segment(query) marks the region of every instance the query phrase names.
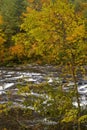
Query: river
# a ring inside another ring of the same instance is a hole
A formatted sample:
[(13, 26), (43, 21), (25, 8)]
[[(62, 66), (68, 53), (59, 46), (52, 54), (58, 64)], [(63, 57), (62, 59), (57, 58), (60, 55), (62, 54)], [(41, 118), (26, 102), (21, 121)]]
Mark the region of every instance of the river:
[[(37, 85), (41, 83), (46, 83), (53, 84), (53, 82), (58, 82), (60, 81), (59, 76), (61, 71), (57, 66), (47, 65), (39, 66), (41, 65), (25, 65), (27, 66), (10, 67), (1, 67), (0, 70), (0, 104), (4, 104), (4, 103), (8, 102), (9, 98), (8, 100), (7, 92), (11, 91), (11, 96), (10, 100), (14, 103), (13, 104), (17, 106), (18, 105), (22, 102), (22, 100), (18, 95), (17, 97), (18, 87), (16, 86), (25, 86), (27, 84), (37, 84)], [(83, 79), (80, 80), (78, 84), (78, 89), (80, 96), (81, 103), (79, 104), (84, 108), (86, 108), (87, 104), (87, 81)], [(46, 126), (46, 124), (51, 125), (55, 125), (58, 123), (54, 121), (50, 121), (45, 118), (39, 120), (35, 120), (32, 122), (43, 122)], [(32, 95), (36, 97), (34, 98), (38, 98), (38, 96), (42, 96), (38, 93), (36, 93), (32, 91), (31, 94)], [(74, 85), (73, 84), (73, 82), (71, 82), (67, 85), (70, 86)], [(77, 108), (77, 102), (75, 101), (73, 103)], [(63, 88), (65, 89), (63, 90), (68, 91), (68, 88), (66, 87)], [(33, 110), (35, 109), (31, 106), (28, 108)], [(65, 82), (62, 78), (61, 82), (62, 82), (66, 83)], [(46, 98), (46, 95), (45, 96)]]

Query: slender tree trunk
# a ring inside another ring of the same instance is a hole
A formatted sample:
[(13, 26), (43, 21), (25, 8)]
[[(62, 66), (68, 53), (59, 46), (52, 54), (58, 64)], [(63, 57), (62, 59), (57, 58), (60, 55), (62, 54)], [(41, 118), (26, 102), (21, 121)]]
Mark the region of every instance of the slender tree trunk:
[[(74, 65), (73, 64), (71, 70), (72, 68), (71, 72), (72, 71), (73, 82), (74, 80), (75, 93), (78, 106), (78, 118), (76, 119), (79, 119), (81, 111), (80, 102), (78, 90), (78, 87), (76, 78), (76, 74)], [(81, 130), (80, 126), (80, 122), (78, 120), (78, 130)]]

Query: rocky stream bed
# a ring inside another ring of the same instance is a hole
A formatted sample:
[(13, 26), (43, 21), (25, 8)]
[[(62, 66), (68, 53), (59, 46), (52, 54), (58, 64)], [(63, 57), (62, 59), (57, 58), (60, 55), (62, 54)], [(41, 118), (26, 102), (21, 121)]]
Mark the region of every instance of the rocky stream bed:
[[(21, 104), (22, 100), (22, 97), (25, 95), (18, 96), (18, 86), (24, 86), (31, 83), (32, 84), (48, 83), (51, 84), (54, 82), (59, 82), (60, 78), (59, 80), (60, 71), (62, 71), (56, 66), (46, 65), (42, 66), (36, 65), (26, 65), (28, 66), (11, 67), (5, 68), (7, 67), (1, 67), (0, 70), (0, 104), (3, 104), (9, 101), (13, 101), (12, 102), (14, 106), (18, 106), (23, 107)], [(78, 89), (80, 96), (81, 103), (79, 104), (84, 108), (86, 108), (87, 106), (87, 80), (82, 79), (78, 81)], [(37, 118), (37, 115), (36, 118), (32, 120), (34, 121), (29, 120), (27, 123), (31, 125), (29, 126), (34, 126), (34, 125), (39, 123), (40, 122), (45, 125), (56, 125), (57, 123), (58, 122), (48, 120), (44, 117), (45, 118)], [(42, 95), (38, 93), (31, 91), (31, 95), (35, 97), (36, 99), (40, 96), (46, 96), (45, 97), (48, 95)], [(32, 106), (28, 106), (28, 108), (34, 111), (34, 108)], [(73, 84), (73, 82), (71, 82), (67, 85), (70, 86), (74, 85)], [(77, 107), (77, 105), (76, 101), (72, 103)], [(65, 84), (67, 82), (64, 80), (60, 81)], [(66, 87), (63, 88), (65, 89), (63, 90), (68, 91), (68, 88)], [(10, 96), (7, 95), (8, 91), (10, 94)], [(47, 128), (47, 127), (43, 129), (44, 130)], [(52, 130), (54, 130), (53, 128)]]

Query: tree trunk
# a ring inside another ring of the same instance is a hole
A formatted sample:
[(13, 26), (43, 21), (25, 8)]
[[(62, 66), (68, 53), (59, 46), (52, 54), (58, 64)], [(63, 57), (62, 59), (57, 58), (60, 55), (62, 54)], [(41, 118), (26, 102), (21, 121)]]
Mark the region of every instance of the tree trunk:
[[(78, 87), (76, 77), (76, 73), (74, 65), (73, 64), (71, 70), (72, 68), (71, 72), (72, 70), (72, 76), (74, 84), (75, 89), (75, 93), (78, 106), (78, 115), (77, 120), (79, 119), (81, 111), (80, 102), (78, 90)], [(80, 126), (80, 122), (78, 121), (78, 130), (81, 130)]]

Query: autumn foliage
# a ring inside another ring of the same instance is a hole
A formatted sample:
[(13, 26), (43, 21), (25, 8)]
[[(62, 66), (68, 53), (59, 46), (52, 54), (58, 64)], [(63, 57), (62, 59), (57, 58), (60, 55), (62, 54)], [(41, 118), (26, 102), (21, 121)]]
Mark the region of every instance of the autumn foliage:
[[(37, 0), (39, 1), (33, 0), (27, 0), (27, 4), (26, 11), (22, 12), (20, 18), (20, 26), (16, 19), (18, 19), (14, 15), (16, 12), (15, 7), (15, 0), (14, 2), (13, 0), (14, 5), (11, 3), (14, 8), (14, 13), (11, 18), (10, 14), (8, 14), (0, 15), (0, 36), (1, 52), (2, 50), (1, 55), (3, 55), (2, 53), (3, 51), (5, 56), (6, 54), (6, 59), (3, 60), (6, 61), (7, 64), (10, 60), (14, 62), (13, 63), (17, 61), (24, 62), (26, 61), (27, 63), (32, 62), (44, 63), (59, 64), (63, 61), (63, 64), (67, 61), (69, 65), (72, 59), (72, 55), (74, 55), (75, 63), (76, 64), (84, 64), (86, 63), (86, 43), (87, 41), (85, 40), (87, 36), (86, 31), (87, 25), (86, 27), (87, 22), (86, 15), (86, 2), (81, 2), (80, 0), (80, 3), (70, 2), (67, 0), (62, 0), (64, 1), (58, 0), (59, 1), (53, 0)], [(10, 25), (9, 23), (9, 19), (10, 21), (14, 16), (15, 20), (13, 22), (17, 21), (16, 22), (15, 24), (10, 22)], [(4, 12), (4, 11), (3, 7), (0, 13)], [(7, 9), (9, 9), (9, 5), (8, 4)], [(10, 58), (7, 58), (7, 54), (8, 56)], [(17, 60), (13, 60), (16, 59), (17, 57)], [(16, 10), (19, 11), (19, 9)]]

